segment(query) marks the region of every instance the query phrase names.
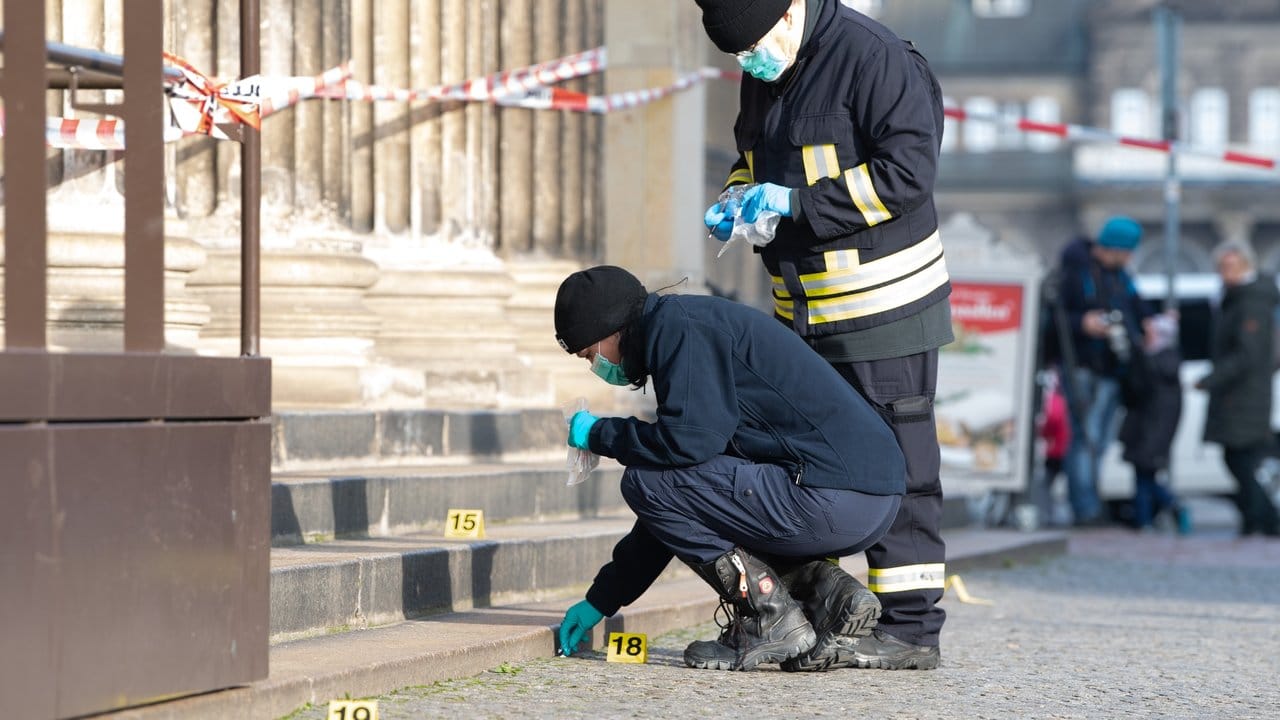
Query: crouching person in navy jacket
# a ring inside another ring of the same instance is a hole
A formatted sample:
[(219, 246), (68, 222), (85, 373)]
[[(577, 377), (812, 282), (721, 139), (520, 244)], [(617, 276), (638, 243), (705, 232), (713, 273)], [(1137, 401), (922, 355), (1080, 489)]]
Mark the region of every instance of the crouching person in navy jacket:
[(881, 609), (876, 596), (828, 559), (860, 552), (879, 540), (895, 518), (905, 489), (905, 461), (888, 423), (825, 361), (788, 328), (755, 309), (716, 297), (649, 294), (635, 276), (618, 267), (600, 266), (571, 274), (560, 286), (555, 307), (556, 336), (563, 349), (590, 362), (592, 371), (610, 384), (640, 387), (651, 379), (657, 403), (656, 422), (578, 412), (570, 421), (568, 445), (617, 459), (625, 467), (620, 490), (639, 520), (597, 574), (584, 600), (568, 609), (560, 629), (561, 650), (570, 655), (600, 620), (639, 598), (675, 556), (687, 564), (719, 594), (728, 619), (718, 640), (693, 642), (684, 652), (687, 666), (742, 671), (776, 661), (788, 670), (826, 669), (841, 657), (837, 636), (865, 636), (874, 628)]

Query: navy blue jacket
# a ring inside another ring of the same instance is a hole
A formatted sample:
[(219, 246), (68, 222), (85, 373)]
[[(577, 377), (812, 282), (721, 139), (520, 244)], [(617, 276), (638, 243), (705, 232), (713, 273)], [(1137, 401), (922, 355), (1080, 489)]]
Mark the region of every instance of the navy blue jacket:
[(905, 492), (905, 461), (887, 422), (822, 358), (783, 325), (752, 308), (721, 298), (701, 296), (649, 296), (641, 319), (647, 351), (647, 362), (657, 401), (657, 420), (651, 423), (635, 418), (603, 418), (590, 429), (589, 449), (629, 466), (691, 466), (724, 454), (785, 467), (796, 484), (887, 495)]
[(1108, 377), (1119, 377), (1125, 370), (1111, 350), (1107, 338), (1097, 338), (1084, 334), (1082, 324), (1085, 313), (1092, 310), (1119, 310), (1122, 314), (1133, 352), (1139, 352), (1142, 345), (1142, 320), (1152, 314), (1144, 305), (1128, 272), (1122, 268), (1113, 270), (1104, 268), (1092, 255), (1093, 242), (1079, 237), (1067, 245), (1061, 255), (1060, 301), (1064, 307), (1070, 327), (1077, 365)]
[[(905, 492), (905, 460), (887, 422), (823, 359), (783, 324), (752, 308), (719, 297), (649, 295), (641, 319), (647, 351), (647, 362), (657, 401), (657, 420), (651, 423), (634, 418), (602, 418), (590, 429), (589, 446), (594, 453), (618, 459), (623, 465), (661, 466), (693, 466), (723, 454), (785, 466), (796, 483), (821, 487), (853, 489), (870, 494), (900, 494)], [(613, 560), (601, 568), (585, 598), (606, 616), (639, 598), (672, 559), (672, 552), (639, 523), (614, 547)]]

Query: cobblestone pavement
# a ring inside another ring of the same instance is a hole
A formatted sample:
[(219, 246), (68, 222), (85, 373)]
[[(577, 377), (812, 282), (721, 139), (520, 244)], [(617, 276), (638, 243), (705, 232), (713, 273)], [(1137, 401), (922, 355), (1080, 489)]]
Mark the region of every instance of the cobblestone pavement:
[[(950, 592), (943, 601), (949, 615), (942, 637), (943, 666), (935, 671), (840, 670), (819, 674), (788, 674), (769, 666), (749, 674), (685, 669), (680, 656), (688, 641), (716, 636), (713, 624), (652, 638), (648, 665), (608, 664), (600, 652), (508, 665), (472, 678), (407, 689), (378, 698), (382, 720), (411, 718), (536, 718), (865, 717), (936, 718), (1280, 718), (1280, 540), (1235, 540), (1225, 533), (1190, 536), (1142, 535), (1116, 529), (1075, 534), (1069, 554), (1040, 564), (969, 573), (962, 577), (969, 594), (993, 605), (962, 604)], [(296, 719), (325, 718), (325, 707), (295, 712)]]

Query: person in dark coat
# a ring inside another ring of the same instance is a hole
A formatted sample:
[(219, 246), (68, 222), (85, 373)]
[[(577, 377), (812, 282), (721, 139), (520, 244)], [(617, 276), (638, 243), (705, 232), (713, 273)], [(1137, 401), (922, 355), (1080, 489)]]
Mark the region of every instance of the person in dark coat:
[(1224, 461), (1239, 487), (1236, 499), (1241, 515), (1241, 534), (1280, 535), (1280, 521), (1276, 507), (1258, 482), (1257, 471), (1273, 440), (1270, 425), (1272, 394), (1274, 312), (1280, 297), (1273, 277), (1258, 275), (1252, 248), (1240, 243), (1224, 243), (1213, 253), (1225, 290), (1211, 339), (1212, 372), (1197, 383), (1196, 387), (1208, 391), (1209, 399), (1204, 440), (1222, 445)]
[(1171, 315), (1156, 315), (1145, 321), (1144, 364), (1146, 392), (1141, 401), (1128, 407), (1118, 438), (1124, 446), (1123, 459), (1131, 464), (1134, 470), (1135, 486), (1133, 501), (1134, 527), (1140, 530), (1151, 528), (1155, 516), (1166, 510), (1173, 511), (1179, 533), (1185, 534), (1190, 531), (1189, 515), (1168, 487), (1158, 481), (1157, 474), (1170, 468), (1170, 452), (1182, 409), (1182, 391), (1179, 375), (1181, 358), (1177, 343), (1177, 319)]
[(884, 536), (897, 514), (906, 485), (906, 462), (886, 421), (841, 376), (800, 338), (762, 312), (722, 298), (649, 294), (632, 274), (619, 267), (599, 266), (569, 275), (558, 290), (554, 315), (557, 338), (563, 349), (590, 362), (592, 372), (610, 384), (642, 387), (650, 378), (657, 403), (657, 420), (596, 416), (584, 410), (570, 418), (568, 445), (616, 459), (625, 466), (620, 491), (639, 520), (597, 575), (584, 600), (569, 608), (560, 629), (561, 651), (570, 655), (597, 622), (639, 598), (675, 556), (687, 564), (719, 594), (730, 620), (720, 640), (694, 642), (685, 652), (686, 665), (697, 668), (747, 670), (763, 662), (785, 663), (847, 635), (863, 637), (872, 632), (881, 610), (874, 593), (826, 559), (861, 552)]
[(1065, 368), (1064, 388), (1071, 413), (1071, 440), (1065, 463), (1069, 498), (1076, 525), (1087, 526), (1108, 523), (1097, 489), (1102, 459), (1114, 435), (1117, 415), (1125, 394), (1123, 382), (1130, 369), (1130, 351), (1141, 343), (1143, 321), (1150, 315), (1139, 298), (1134, 282), (1126, 267), (1142, 236), (1142, 226), (1131, 218), (1116, 215), (1103, 225), (1095, 242), (1083, 237), (1068, 244), (1062, 251), (1059, 297), (1070, 332), (1075, 367)]

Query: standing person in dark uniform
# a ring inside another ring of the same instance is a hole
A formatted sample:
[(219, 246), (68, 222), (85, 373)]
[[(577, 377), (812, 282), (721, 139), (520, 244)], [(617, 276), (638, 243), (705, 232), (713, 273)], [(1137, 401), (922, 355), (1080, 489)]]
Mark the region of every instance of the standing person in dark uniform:
[(1252, 249), (1246, 245), (1227, 242), (1217, 247), (1214, 255), (1225, 292), (1214, 326), (1211, 343), (1212, 372), (1198, 382), (1196, 387), (1209, 392), (1204, 440), (1222, 445), (1224, 461), (1238, 485), (1237, 502), (1241, 516), (1241, 536), (1257, 533), (1268, 536), (1280, 536), (1280, 520), (1275, 506), (1256, 478), (1258, 469), (1273, 439), (1270, 429), (1272, 395), (1274, 311), (1280, 299), (1273, 277), (1258, 275)]
[(825, 558), (860, 552), (883, 536), (898, 511), (905, 484), (905, 463), (891, 433), (871, 407), (802, 341), (761, 312), (719, 297), (649, 295), (635, 277), (619, 267), (602, 266), (571, 274), (559, 288), (554, 312), (557, 338), (564, 350), (590, 361), (593, 372), (610, 384), (643, 386), (650, 378), (658, 406), (656, 422), (578, 412), (570, 420), (568, 444), (616, 459), (626, 467), (621, 483), (622, 496), (639, 518), (631, 532), (615, 546), (612, 561), (601, 568), (585, 598), (568, 610), (559, 630), (562, 652), (570, 655), (595, 624), (640, 597), (675, 555), (717, 591), (731, 620), (719, 640), (694, 643), (685, 652), (690, 667), (748, 670), (763, 662), (787, 662), (840, 634), (866, 635), (881, 611), (876, 596)]
[(1063, 371), (1069, 374), (1064, 385), (1071, 414), (1071, 439), (1065, 466), (1068, 482), (1068, 494), (1076, 526), (1088, 526), (1108, 523), (1097, 489), (1102, 458), (1115, 434), (1115, 420), (1122, 401), (1124, 379), (1141, 347), (1144, 321), (1152, 314), (1144, 307), (1126, 267), (1142, 236), (1142, 227), (1131, 218), (1116, 215), (1102, 226), (1096, 241), (1078, 237), (1062, 250), (1059, 297), (1069, 329), (1076, 366)]
[(1132, 465), (1134, 473), (1133, 523), (1136, 530), (1149, 530), (1160, 513), (1167, 510), (1172, 512), (1179, 534), (1190, 533), (1190, 514), (1170, 489), (1172, 482), (1161, 484), (1158, 478), (1160, 472), (1170, 470), (1170, 455), (1182, 408), (1182, 389), (1179, 370), (1181, 359), (1178, 343), (1177, 317), (1173, 314), (1152, 315), (1145, 323), (1144, 345), (1146, 382), (1144, 396), (1128, 405), (1119, 434), (1119, 440), (1124, 446), (1123, 459)]
[[(843, 640), (823, 656), (821, 647), (789, 668), (807, 670), (847, 666), (932, 669), (940, 662), (939, 635), (946, 613), (936, 605), (945, 587), (945, 547), (939, 531), (942, 503), (939, 450), (934, 419), (938, 348), (953, 340), (948, 299), (950, 288), (932, 195), (943, 126), (942, 92), (924, 57), (885, 27), (835, 0), (699, 0), (705, 31), (720, 50), (735, 55), (744, 70), (735, 135), (739, 155), (725, 186), (755, 183), (743, 196), (740, 220), (753, 223), (764, 210), (781, 215), (774, 239), (758, 251), (772, 280), (775, 315), (811, 344), (887, 421), (907, 461), (907, 493), (890, 532), (867, 552), (870, 584), (885, 608), (876, 632), (858, 641)], [(732, 210), (717, 202), (703, 219), (715, 238), (727, 241), (734, 225)], [(855, 437), (863, 430), (850, 426), (845, 437)]]

